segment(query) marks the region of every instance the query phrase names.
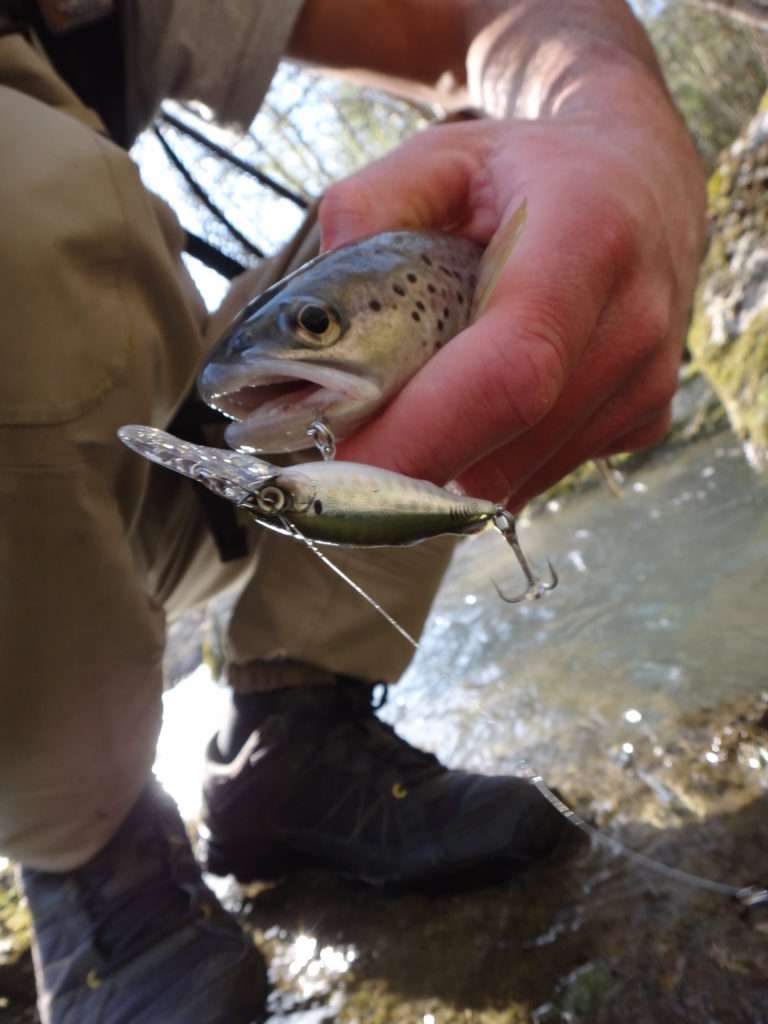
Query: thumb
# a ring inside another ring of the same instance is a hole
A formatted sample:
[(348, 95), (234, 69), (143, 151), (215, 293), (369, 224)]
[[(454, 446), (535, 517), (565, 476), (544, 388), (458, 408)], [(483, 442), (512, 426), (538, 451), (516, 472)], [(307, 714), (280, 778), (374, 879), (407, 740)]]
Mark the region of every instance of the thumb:
[(379, 232), (399, 228), (417, 229), (422, 228), (461, 230), (465, 234), (484, 240), (492, 233), (494, 224), (490, 211), (473, 212), (472, 194), (482, 171), (490, 144), (487, 131), (479, 122), (469, 124), (440, 126), (424, 131), (384, 157), (331, 187), (321, 202), (319, 215), (324, 249), (331, 249)]

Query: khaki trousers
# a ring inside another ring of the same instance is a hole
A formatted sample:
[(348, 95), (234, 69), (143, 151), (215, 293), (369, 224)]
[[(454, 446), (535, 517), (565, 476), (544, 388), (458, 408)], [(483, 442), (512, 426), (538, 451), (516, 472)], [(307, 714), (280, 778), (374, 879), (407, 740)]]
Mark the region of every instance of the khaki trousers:
[[(0, 853), (43, 870), (69, 870), (91, 857), (116, 830), (142, 788), (152, 765), (161, 712), (162, 662), (166, 620), (231, 584), (242, 583), (229, 628), (227, 654), (233, 679), (241, 690), (318, 681), (334, 671), (371, 680), (396, 680), (411, 656), (407, 643), (307, 551), (294, 541), (254, 527), (249, 558), (220, 564), (190, 482), (145, 462), (116, 441), (115, 430), (126, 422), (166, 426), (191, 387), (207, 346), (204, 308), (180, 260), (184, 234), (168, 206), (145, 190), (129, 157), (99, 134), (99, 124), (21, 35), (0, 37), (0, 213), (4, 254), (0, 291), (3, 368), (0, 379)], [(442, 539), (405, 550), (335, 551), (332, 556), (412, 633), (419, 633), (453, 545)], [(256, 291), (310, 255), (317, 244), (317, 228), (311, 228), (278, 260), (257, 269)], [(297, 679), (279, 675), (283, 661), (304, 663)]]

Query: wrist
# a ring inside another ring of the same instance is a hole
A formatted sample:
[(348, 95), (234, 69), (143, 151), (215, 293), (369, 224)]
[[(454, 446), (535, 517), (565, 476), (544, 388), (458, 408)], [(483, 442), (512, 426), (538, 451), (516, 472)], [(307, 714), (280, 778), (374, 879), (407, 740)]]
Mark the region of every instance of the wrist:
[(567, 10), (563, 12), (561, 0), (536, 0), (530, 3), (520, 3), (488, 24), (475, 37), (467, 53), (467, 80), (472, 101), (492, 116), (540, 119), (594, 97), (604, 105), (611, 97), (606, 92), (604, 77), (635, 77), (666, 96), (663, 77), (647, 35), (623, 0), (570, 0)]
[[(626, 46), (583, 29), (565, 28), (536, 43), (529, 34), (521, 35), (515, 22), (505, 15), (506, 27), (495, 26), (494, 34), (476, 39), (479, 48), (470, 51), (468, 66), (470, 70), (469, 83), (473, 102), (495, 118), (540, 122), (560, 122), (588, 140), (592, 135), (597, 150), (611, 150), (626, 163), (641, 166), (658, 165), (658, 173), (666, 177), (670, 160), (695, 177), (703, 176), (703, 167), (686, 126), (669, 93), (652, 50), (644, 46), (645, 34), (638, 25), (642, 40)], [(520, 49), (524, 42), (528, 54), (522, 59)]]

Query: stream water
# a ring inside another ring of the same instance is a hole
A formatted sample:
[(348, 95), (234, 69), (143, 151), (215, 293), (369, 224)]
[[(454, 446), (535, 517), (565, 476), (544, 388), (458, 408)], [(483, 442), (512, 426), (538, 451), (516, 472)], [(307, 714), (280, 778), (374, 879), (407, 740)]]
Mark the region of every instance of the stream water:
[(680, 713), (768, 687), (768, 486), (751, 472), (737, 446), (719, 439), (667, 452), (627, 481), (624, 499), (615, 500), (601, 487), (550, 508), (520, 532), (524, 547), (541, 567), (549, 556), (560, 574), (560, 587), (540, 602), (509, 606), (501, 604), (490, 581), (494, 578), (507, 589), (516, 567), (493, 532), (464, 545), (443, 588), (419, 654), (400, 687), (393, 691), (394, 719), (412, 741), (432, 744), (448, 760), (483, 769), (511, 767), (522, 757), (545, 776), (588, 750), (630, 743), (641, 733), (663, 742), (675, 728)]

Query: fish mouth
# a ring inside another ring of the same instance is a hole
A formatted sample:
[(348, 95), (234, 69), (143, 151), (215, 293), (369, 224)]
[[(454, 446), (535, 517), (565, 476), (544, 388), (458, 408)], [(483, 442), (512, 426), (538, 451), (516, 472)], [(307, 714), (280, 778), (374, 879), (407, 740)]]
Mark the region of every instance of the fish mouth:
[[(224, 434), (231, 447), (263, 452), (292, 451), (312, 447), (306, 432), (312, 421), (322, 418), (333, 430), (337, 412), (344, 409), (344, 417), (378, 405), (381, 399), (381, 391), (375, 384), (358, 373), (337, 367), (296, 361), (287, 364), (285, 360), (276, 358), (241, 362), (237, 367), (210, 363), (201, 374), (199, 388), (205, 402), (234, 421)], [(335, 425), (336, 431), (343, 428), (340, 420)]]

